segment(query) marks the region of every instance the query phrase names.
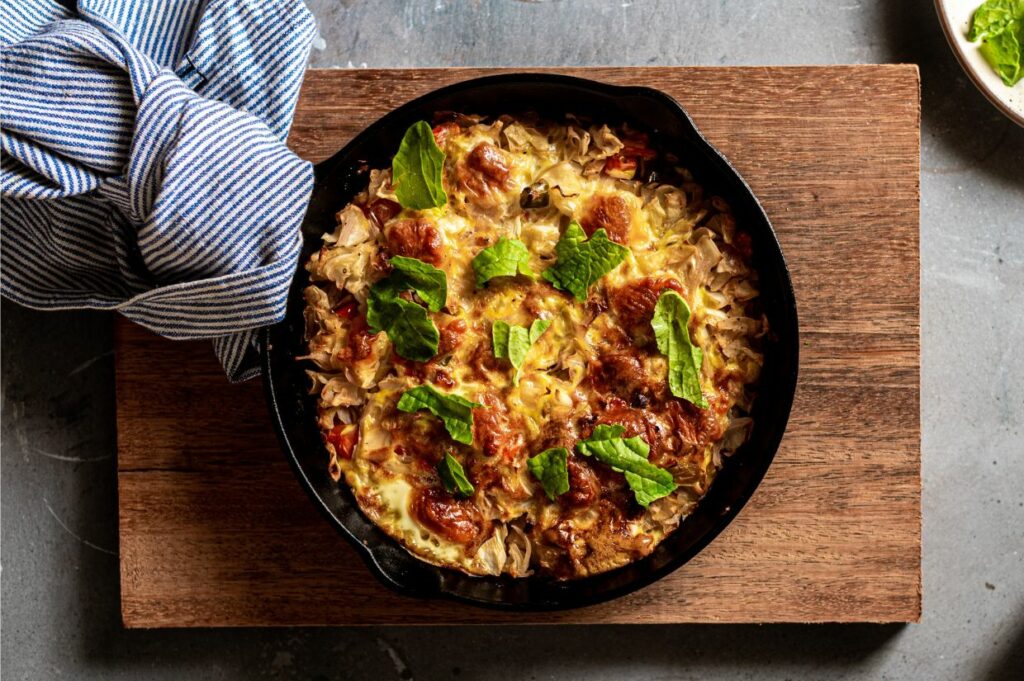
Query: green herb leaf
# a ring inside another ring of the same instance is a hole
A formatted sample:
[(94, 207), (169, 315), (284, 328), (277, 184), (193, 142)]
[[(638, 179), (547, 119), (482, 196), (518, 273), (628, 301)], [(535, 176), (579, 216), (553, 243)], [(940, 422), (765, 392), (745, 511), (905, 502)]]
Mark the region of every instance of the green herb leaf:
[(417, 259), (394, 255), (390, 260), (393, 270), (389, 276), (371, 286), (367, 301), (367, 322), (372, 333), (385, 332), (392, 343), (397, 354), (407, 359), (418, 361), (427, 361), (437, 354), (439, 334), (436, 326), (421, 306), (401, 298), (399, 294), (412, 289), (427, 305), (430, 310), (435, 312), (445, 307), (447, 292), (447, 282), (445, 272)]
[(973, 14), (967, 37), (970, 41), (983, 40), (979, 50), (1007, 86), (1014, 86), (1024, 75), (1024, 0), (986, 0)]
[(476, 273), (476, 287), (482, 287), (492, 278), (503, 276), (515, 276), (519, 274), (532, 278), (536, 275), (529, 266), (529, 252), (525, 244), (519, 240), (502, 237), (494, 244), (485, 248), (475, 256), (472, 262), (473, 269)]
[(1007, 86), (1013, 86), (1024, 77), (1024, 63), (1021, 44), (1024, 39), (1024, 23), (1012, 22), (1010, 29), (985, 39), (979, 50)]
[(987, 0), (974, 11), (967, 37), (972, 42), (1002, 33), (1006, 30), (1011, 22), (1024, 16), (1024, 3), (1020, 0)]
[(445, 453), (444, 457), (437, 467), (438, 474), (443, 485), (450, 493), (468, 497), (473, 494), (474, 488), (467, 478), (461, 465), (450, 453)]
[(397, 305), (398, 298), (394, 289), (388, 285), (386, 279), (373, 284), (370, 288), (367, 300), (367, 322), (370, 332), (375, 333), (386, 332), (392, 322), (395, 315), (401, 312)]
[(437, 145), (431, 127), (425, 121), (419, 121), (408, 129), (392, 162), (392, 181), (395, 186), (395, 193), (401, 206), (408, 209), (421, 210), (443, 206), (447, 201), (447, 196), (443, 187), (442, 176), (445, 155)]
[(590, 437), (576, 445), (576, 451), (585, 456), (593, 456), (617, 471), (622, 472), (638, 503), (646, 508), (651, 502), (671, 494), (677, 487), (670, 472), (648, 462), (649, 446), (639, 437), (621, 438), (626, 429), (620, 425), (602, 425), (597, 426)]
[(453, 440), (465, 444), (473, 444), (473, 419), (472, 408), (484, 406), (454, 394), (442, 393), (429, 384), (424, 384), (405, 391), (400, 398), (397, 405), (399, 410), (410, 413), (425, 409), (443, 421), (447, 431)]
[(569, 491), (569, 482), (567, 466), (568, 451), (564, 448), (550, 448), (527, 460), (528, 469), (540, 482), (547, 495), (553, 502), (557, 496)]
[(492, 324), (492, 345), (495, 358), (502, 359), (508, 359), (515, 369), (513, 380), (518, 385), (520, 371), (530, 348), (550, 325), (552, 321), (537, 319), (532, 323), (530, 328), (516, 325), (511, 325), (499, 319)]
[(596, 230), (589, 240), (577, 221), (572, 221), (556, 245), (557, 263), (543, 272), (542, 276), (558, 289), (570, 292), (577, 300), (584, 301), (590, 286), (621, 263), (628, 253), (629, 249), (609, 240), (604, 229)]
[(515, 325), (510, 326), (508, 339), (507, 356), (510, 362), (517, 370), (517, 379), (518, 377), (518, 370), (524, 362), (530, 346), (529, 333), (525, 327)]
[(708, 408), (708, 403), (701, 390), (700, 373), (703, 360), (703, 351), (691, 342), (688, 331), (690, 310), (684, 299), (676, 291), (668, 290), (661, 294), (656, 305), (651, 323), (659, 351), (668, 357), (668, 382), (671, 393), (702, 408)]
[(436, 355), (439, 341), (439, 331), (423, 307), (412, 302), (399, 298), (392, 288), (374, 285), (370, 290), (367, 302), (367, 322), (371, 332), (377, 333), (384, 330), (393, 345), (396, 353), (404, 358), (417, 361), (427, 361)]
[(500, 359), (506, 359), (509, 357), (508, 348), (511, 326), (506, 321), (498, 320), (492, 323), (492, 345), (494, 357)]
[(388, 279), (392, 285), (401, 290), (412, 289), (426, 303), (430, 311), (437, 312), (445, 306), (447, 294), (447, 279), (444, 271), (418, 259), (401, 256), (394, 256), (389, 260), (393, 270)]
[(531, 325), (529, 332), (529, 340), (531, 345), (535, 343), (540, 337), (549, 327), (551, 326), (552, 320), (536, 319)]

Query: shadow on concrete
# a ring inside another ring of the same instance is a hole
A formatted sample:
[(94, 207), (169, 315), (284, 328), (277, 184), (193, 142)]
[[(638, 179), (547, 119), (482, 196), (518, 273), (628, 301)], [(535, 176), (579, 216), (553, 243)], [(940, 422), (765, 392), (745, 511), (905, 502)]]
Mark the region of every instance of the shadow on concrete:
[(1007, 642), (999, 641), (994, 641), (1005, 650), (1004, 654), (993, 659), (990, 665), (985, 668), (982, 678), (992, 681), (1019, 681), (1024, 675), (1024, 600), (1022, 600), (1016, 620), (1016, 630), (1010, 633)]
[(232, 669), (239, 678), (251, 678), (258, 674), (296, 673), (303, 678), (346, 679), (415, 678), (425, 679), (464, 678), (514, 679), (563, 677), (613, 679), (648, 671), (650, 676), (703, 676), (725, 667), (735, 674), (771, 672), (771, 676), (790, 674), (797, 678), (818, 678), (829, 673), (863, 673), (880, 663), (879, 654), (901, 629), (902, 625), (716, 625), (642, 626), (396, 627), (317, 629), (122, 631), (113, 626), (102, 627), (86, 638), (83, 663), (104, 676), (153, 668), (180, 673), (190, 670)]

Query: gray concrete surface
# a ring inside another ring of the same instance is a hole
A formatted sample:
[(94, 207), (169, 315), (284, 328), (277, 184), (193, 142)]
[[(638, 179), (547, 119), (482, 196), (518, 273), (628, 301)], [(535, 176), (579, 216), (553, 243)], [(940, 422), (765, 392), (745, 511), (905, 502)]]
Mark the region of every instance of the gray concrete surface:
[(297, 629), (293, 630), (125, 631), (119, 625), (111, 336), (108, 316), (92, 313), (39, 314), (2, 304), (2, 671), (5, 679), (555, 679), (1024, 679), (1024, 170), (1024, 131), (1007, 122), (971, 86), (945, 45), (929, 0), (808, 2), (761, 1), (453, 2), (396, 3), (384, 0), (314, 0), (326, 48), (313, 54), (313, 66), (575, 65), (632, 64), (822, 64), (856, 62), (920, 63), (923, 77), (922, 286), (924, 549), (924, 618), (913, 626), (746, 626)]

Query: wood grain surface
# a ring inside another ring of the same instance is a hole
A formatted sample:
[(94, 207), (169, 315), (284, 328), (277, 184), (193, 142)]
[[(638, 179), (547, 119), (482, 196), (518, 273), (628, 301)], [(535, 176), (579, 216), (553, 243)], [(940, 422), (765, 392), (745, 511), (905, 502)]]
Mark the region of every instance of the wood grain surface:
[[(792, 270), (801, 323), (801, 376), (787, 436), (762, 486), (731, 526), (687, 566), (636, 594), (598, 606), (560, 613), (508, 614), (442, 601), (422, 601), (395, 595), (377, 583), (354, 553), (315, 510), (289, 469), (270, 428), (259, 382), (228, 386), (207, 343), (167, 342), (122, 321), (118, 327), (117, 364), (121, 586), (123, 621), (130, 627), (539, 622), (592, 623), (915, 621), (920, 617), (919, 257), (919, 78), (915, 66), (852, 66), (848, 67), (571, 69), (565, 71), (604, 81), (655, 86), (681, 101), (710, 140), (728, 156), (760, 197), (778, 233)], [(374, 119), (406, 100), (444, 84), (495, 71), (494, 70), (323, 70), (307, 74), (289, 144), (313, 162), (328, 156)]]

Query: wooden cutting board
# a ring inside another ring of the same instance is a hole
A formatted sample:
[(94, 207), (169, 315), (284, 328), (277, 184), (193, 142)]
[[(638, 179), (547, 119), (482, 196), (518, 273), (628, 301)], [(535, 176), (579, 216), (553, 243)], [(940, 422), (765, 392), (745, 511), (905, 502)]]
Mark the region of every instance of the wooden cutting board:
[[(690, 564), (640, 592), (599, 606), (557, 613), (507, 614), (444, 601), (424, 601), (398, 596), (378, 584), (352, 550), (317, 513), (287, 465), (269, 425), (259, 381), (228, 386), (207, 343), (172, 343), (119, 320), (116, 351), (122, 616), (127, 627), (142, 627), (542, 622), (593, 623), (916, 621), (920, 615), (919, 226), (919, 78), (916, 66), (831, 67), (558, 69), (593, 79), (658, 87), (682, 102), (706, 136), (731, 159), (761, 199), (778, 233), (792, 270), (801, 323), (801, 374), (789, 429), (767, 478), (733, 524)], [(324, 159), (382, 113), (432, 88), (495, 70), (313, 70), (306, 77), (289, 144), (312, 162)]]

